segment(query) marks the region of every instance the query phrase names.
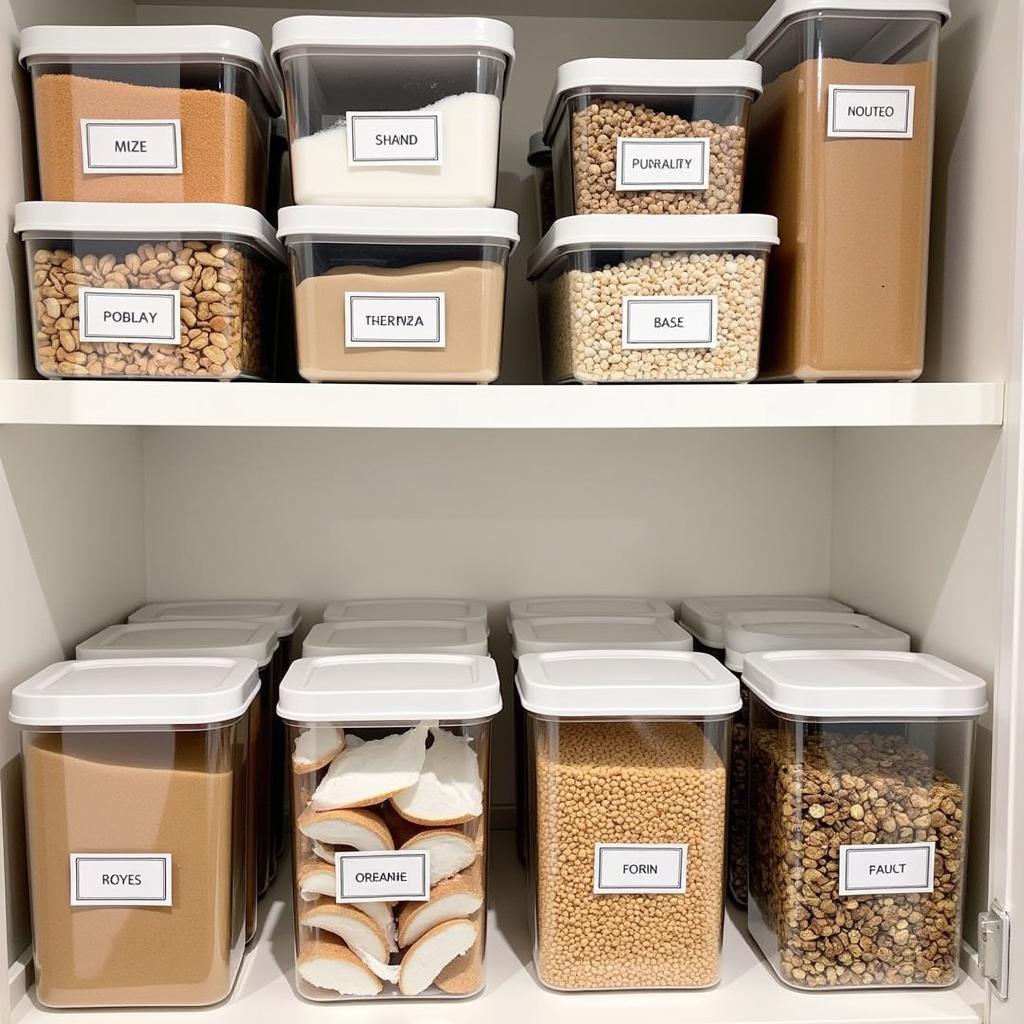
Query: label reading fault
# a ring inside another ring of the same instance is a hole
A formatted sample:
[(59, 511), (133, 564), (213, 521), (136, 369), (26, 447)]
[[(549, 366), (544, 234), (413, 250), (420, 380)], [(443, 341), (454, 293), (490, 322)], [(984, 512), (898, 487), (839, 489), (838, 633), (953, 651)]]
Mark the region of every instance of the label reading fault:
[(374, 112), (347, 112), (346, 117), (349, 166), (426, 165), (442, 165), (442, 113), (430, 113), (378, 111)]
[(688, 844), (596, 844), (594, 856), (594, 894), (681, 894), (686, 892)]
[(393, 292), (345, 292), (345, 348), (380, 348), (389, 347), (444, 348), (446, 344), (445, 335), (445, 293)]
[(616, 191), (636, 191), (654, 189), (661, 191), (701, 191), (709, 188), (709, 142), (708, 138), (650, 139), (628, 138), (620, 137), (617, 142)]
[(915, 87), (863, 86), (829, 85), (828, 137), (863, 138), (884, 138), (913, 139), (914, 124)]
[(868, 894), (909, 893), (932, 893), (934, 888), (935, 842), (888, 845), (844, 845), (840, 846), (839, 896)]
[(179, 119), (121, 120), (81, 119), (83, 174), (183, 174), (181, 123)]
[(622, 334), (621, 341), (623, 349), (672, 349), (687, 348), (714, 349), (717, 344), (717, 296), (624, 296), (622, 302)]
[(180, 345), (180, 295), (177, 290), (83, 288), (79, 288), (79, 341), (90, 343), (156, 344)]
[(70, 906), (172, 906), (172, 856), (168, 854), (142, 854), (122, 853), (84, 854), (71, 853), (70, 858)]
[(414, 852), (393, 851), (383, 852), (336, 852), (336, 902), (340, 904), (364, 902), (405, 901), (426, 902), (430, 897), (430, 853), (426, 850)]

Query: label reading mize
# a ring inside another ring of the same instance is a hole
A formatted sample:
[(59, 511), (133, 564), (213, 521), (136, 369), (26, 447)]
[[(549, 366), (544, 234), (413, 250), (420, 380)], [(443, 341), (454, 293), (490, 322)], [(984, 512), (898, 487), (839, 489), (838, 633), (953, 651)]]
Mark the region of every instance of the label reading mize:
[(445, 293), (395, 292), (346, 292), (344, 297), (345, 305), (345, 348), (382, 348), (393, 347), (445, 349)]
[(71, 853), (70, 858), (70, 906), (142, 907), (147, 906), (172, 907), (172, 855), (120, 853), (84, 854)]
[(866, 895), (880, 895), (898, 893), (930, 893), (934, 891), (935, 842), (885, 845), (881, 844), (845, 845), (840, 846), (839, 869), (839, 896)]
[(829, 85), (827, 135), (831, 138), (875, 138), (912, 139), (914, 134), (915, 86), (857, 86)]
[(622, 300), (622, 327), (621, 342), (623, 349), (714, 349), (717, 344), (717, 296), (624, 296)]
[(658, 190), (663, 191), (700, 191), (709, 189), (709, 138), (648, 139), (620, 137), (617, 141), (616, 176), (616, 191)]
[(349, 166), (442, 165), (442, 113), (429, 113), (393, 111), (359, 112), (350, 111), (345, 115)]
[(183, 173), (181, 124), (179, 119), (81, 119), (83, 174), (159, 174), (178, 175)]
[(335, 853), (336, 875), (336, 902), (340, 904), (366, 902), (428, 901), (430, 897), (430, 852), (426, 851), (341, 852)]
[(86, 343), (154, 344), (181, 345), (180, 294), (177, 289), (113, 289), (80, 287), (79, 292), (79, 341)]
[(593, 890), (595, 894), (682, 894), (686, 893), (688, 844), (607, 844), (597, 843), (594, 852), (594, 881)]

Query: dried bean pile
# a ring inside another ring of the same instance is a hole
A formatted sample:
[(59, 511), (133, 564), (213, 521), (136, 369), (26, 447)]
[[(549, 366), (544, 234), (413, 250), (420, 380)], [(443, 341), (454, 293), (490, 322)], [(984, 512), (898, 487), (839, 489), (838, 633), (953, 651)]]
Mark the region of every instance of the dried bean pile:
[(748, 815), (749, 691), (747, 686), (740, 684), (742, 708), (735, 716), (733, 722), (730, 764), (728, 832), (728, 882), (730, 895), (740, 905), (746, 905), (748, 896)]

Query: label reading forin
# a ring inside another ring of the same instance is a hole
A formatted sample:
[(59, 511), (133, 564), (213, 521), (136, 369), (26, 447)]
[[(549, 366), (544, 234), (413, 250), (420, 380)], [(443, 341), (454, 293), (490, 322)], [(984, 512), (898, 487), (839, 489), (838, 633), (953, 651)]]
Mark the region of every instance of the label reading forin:
[(701, 191), (709, 188), (709, 138), (651, 139), (626, 138), (620, 137), (617, 142), (616, 177), (616, 191), (658, 190), (663, 191)]
[(594, 894), (682, 894), (686, 892), (688, 844), (599, 844), (595, 844), (594, 861)]
[(172, 856), (168, 854), (103, 853), (98, 854), (71, 853), (70, 858), (70, 906), (108, 906), (113, 907), (140, 906), (172, 906)]
[(340, 904), (366, 902), (428, 901), (430, 897), (430, 853), (426, 850), (414, 852), (395, 851), (381, 852), (339, 852), (335, 854), (336, 870), (336, 902)]
[(179, 119), (135, 119), (129, 120), (81, 119), (83, 174), (183, 174), (181, 123)]
[(714, 349), (717, 344), (717, 296), (624, 296), (622, 302), (622, 327), (621, 342), (623, 349)]
[(923, 842), (908, 844), (884, 845), (842, 845), (840, 849), (839, 870), (839, 896), (866, 895), (880, 895), (896, 893), (930, 893), (934, 891), (935, 842)]
[(161, 344), (181, 345), (180, 306), (180, 295), (177, 290), (83, 288), (79, 288), (79, 341), (86, 343)]
[(393, 111), (371, 112), (348, 112), (346, 116), (348, 155), (349, 166), (442, 165), (442, 114)]
[(345, 292), (345, 348), (445, 348), (445, 293), (393, 292)]
[(827, 133), (830, 138), (882, 138), (913, 139), (914, 128), (915, 86), (862, 86), (830, 85)]

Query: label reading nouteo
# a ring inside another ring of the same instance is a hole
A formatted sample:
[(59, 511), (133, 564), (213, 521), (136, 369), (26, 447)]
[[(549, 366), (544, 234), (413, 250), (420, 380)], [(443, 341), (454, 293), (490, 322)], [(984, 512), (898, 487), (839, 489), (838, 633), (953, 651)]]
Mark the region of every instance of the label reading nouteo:
[(620, 137), (617, 141), (616, 186), (617, 191), (657, 190), (662, 191), (696, 191), (707, 190), (709, 186), (709, 138), (648, 139)]
[(105, 853), (91, 854), (71, 853), (70, 858), (70, 906), (104, 906), (113, 907), (172, 906), (172, 854)]
[(416, 348), (444, 348), (446, 344), (445, 329), (445, 293), (395, 292), (345, 292), (345, 348), (380, 348), (393, 347)]
[(827, 134), (834, 138), (879, 138), (912, 139), (914, 134), (915, 86), (849, 86), (829, 85), (829, 100)]
[(594, 845), (594, 894), (681, 894), (686, 893), (688, 844), (599, 844)]
[(438, 112), (430, 113), (391, 111), (359, 112), (350, 111), (346, 115), (348, 158), (350, 166), (429, 165), (442, 165), (442, 114)]
[(714, 349), (717, 344), (717, 296), (624, 296), (622, 302), (622, 326), (621, 343), (623, 349)]
[(142, 119), (124, 120), (102, 119), (81, 119), (83, 174), (183, 174), (181, 123), (179, 119)]
[(896, 894), (901, 893), (930, 893), (934, 891), (935, 842), (886, 845), (844, 845), (840, 846), (839, 873), (839, 896)]
[(180, 294), (176, 289), (110, 289), (81, 287), (79, 291), (79, 341), (86, 343), (152, 344), (181, 345)]
[(376, 852), (336, 852), (336, 902), (340, 904), (365, 902), (428, 901), (430, 897), (430, 854), (427, 850), (412, 852), (398, 851)]

